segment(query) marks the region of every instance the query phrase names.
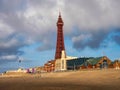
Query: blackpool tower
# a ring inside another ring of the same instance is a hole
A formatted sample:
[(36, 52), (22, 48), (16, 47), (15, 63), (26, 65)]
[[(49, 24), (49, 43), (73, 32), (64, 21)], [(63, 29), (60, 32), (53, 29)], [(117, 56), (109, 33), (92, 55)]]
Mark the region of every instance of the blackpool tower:
[[(57, 23), (57, 39), (56, 46), (55, 59), (60, 59), (61, 57), (62, 51), (65, 51), (64, 40), (63, 27), (64, 23), (62, 19), (60, 12), (59, 15)], [(65, 56), (66, 56), (66, 55), (65, 54)]]

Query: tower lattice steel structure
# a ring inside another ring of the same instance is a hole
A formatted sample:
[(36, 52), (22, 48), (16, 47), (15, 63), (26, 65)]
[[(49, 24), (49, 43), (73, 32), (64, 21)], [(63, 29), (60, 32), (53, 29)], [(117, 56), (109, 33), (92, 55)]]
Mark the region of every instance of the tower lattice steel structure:
[(60, 59), (61, 57), (62, 51), (64, 50), (65, 52), (64, 40), (63, 27), (64, 23), (62, 19), (60, 12), (59, 15), (57, 23), (57, 39), (56, 46), (55, 59)]

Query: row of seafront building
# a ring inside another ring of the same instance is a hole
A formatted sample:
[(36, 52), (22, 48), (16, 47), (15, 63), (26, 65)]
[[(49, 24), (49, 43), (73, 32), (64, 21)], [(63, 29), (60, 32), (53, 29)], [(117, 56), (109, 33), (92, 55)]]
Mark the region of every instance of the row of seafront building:
[(36, 73), (51, 72), (67, 71), (71, 70), (69, 71), (74, 70), (89, 70), (94, 69), (92, 70), (98, 69), (96, 70), (105, 69), (120, 69), (120, 60), (111, 61), (111, 60), (107, 58), (109, 57), (104, 56), (102, 57), (84, 57), (69, 59), (66, 60), (64, 65), (61, 65), (64, 63), (60, 63), (61, 59), (60, 61), (59, 59), (59, 63), (54, 60), (49, 61), (45, 64), (43, 65), (45, 66), (31, 68), (27, 69), (23, 69), (19, 68), (18, 70), (13, 70), (7, 71), (4, 73), (2, 74), (5, 75), (3, 74), (8, 75), (25, 75), (27, 73), (33, 74)]
[(61, 60), (62, 59), (57, 60), (53, 60), (49, 61), (45, 64), (44, 65), (44, 71), (47, 72), (62, 71), (70, 70), (74, 70), (89, 69), (107, 69), (109, 68), (120, 69), (120, 62), (119, 60), (111, 61), (107, 56), (104, 56), (100, 57), (83, 57), (71, 59), (67, 59)]

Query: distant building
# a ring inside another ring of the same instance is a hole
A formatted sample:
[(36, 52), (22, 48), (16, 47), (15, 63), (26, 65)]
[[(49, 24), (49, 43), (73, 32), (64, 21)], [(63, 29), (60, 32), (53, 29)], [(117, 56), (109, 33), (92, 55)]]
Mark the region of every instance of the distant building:
[(39, 66), (41, 67), (35, 67), (35, 71), (36, 73), (40, 73), (45, 71), (44, 68), (44, 66)]
[(19, 70), (10, 70), (5, 72), (4, 75), (20, 75), (28, 73), (27, 72), (25, 69), (21, 68), (17, 69)]
[(86, 69), (99, 68), (99, 69), (102, 68), (100, 69), (104, 68), (108, 68), (111, 63), (111, 61), (108, 57), (104, 56), (102, 57), (87, 57), (89, 58), (85, 57), (79, 58), (71, 60), (67, 60), (67, 70), (73, 70), (77, 69), (75, 70), (82, 69)]
[(119, 60), (115, 60), (113, 63), (113, 67), (116, 69), (120, 69), (120, 61)]
[(44, 64), (44, 71), (49, 72), (51, 72), (55, 70), (55, 60), (50, 60), (52, 61), (48, 61), (48, 62)]

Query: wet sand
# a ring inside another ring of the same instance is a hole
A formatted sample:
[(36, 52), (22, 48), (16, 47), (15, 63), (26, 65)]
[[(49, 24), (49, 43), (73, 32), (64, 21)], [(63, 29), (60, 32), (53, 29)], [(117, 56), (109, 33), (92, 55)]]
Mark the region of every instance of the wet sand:
[(25, 75), (18, 77), (10, 77), (12, 76), (4, 77), (0, 77), (0, 90), (120, 90), (120, 70), (91, 70), (89, 71), (83, 71), (65, 72), (49, 73), (45, 73), (41, 75), (40, 74), (36, 75), (29, 75), (23, 76)]

